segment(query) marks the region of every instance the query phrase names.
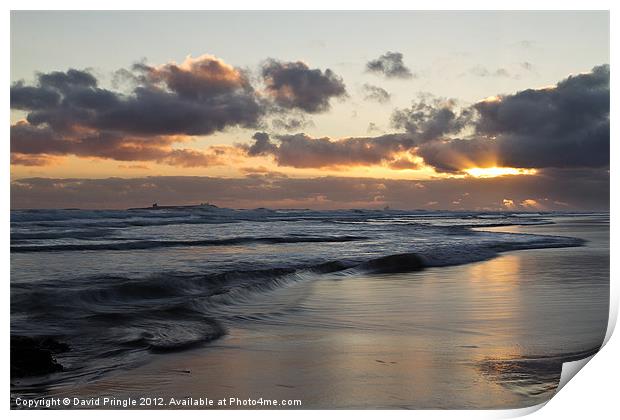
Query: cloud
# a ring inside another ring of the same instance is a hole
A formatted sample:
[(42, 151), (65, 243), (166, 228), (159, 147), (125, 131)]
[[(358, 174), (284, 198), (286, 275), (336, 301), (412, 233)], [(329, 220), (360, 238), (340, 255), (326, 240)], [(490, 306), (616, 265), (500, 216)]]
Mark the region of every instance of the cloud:
[(289, 131), (299, 131), (307, 127), (315, 126), (312, 120), (307, 119), (304, 115), (300, 113), (300, 114), (285, 116), (277, 118), (274, 118), (271, 122), (272, 127), (276, 130)]
[(324, 168), (329, 167), (388, 164), (397, 159), (399, 154), (405, 153), (414, 146), (414, 140), (407, 134), (391, 134), (375, 137), (354, 137), (336, 140), (325, 137), (321, 138), (313, 138), (303, 133), (291, 135), (277, 135), (274, 142), (267, 133), (260, 132), (253, 135), (254, 143), (245, 147), (249, 156), (268, 155), (273, 157), (278, 165), (300, 168)]
[(374, 137), (356, 137), (340, 139), (314, 138), (304, 134), (269, 136), (266, 132), (250, 146), (244, 146), (249, 155), (272, 155), (277, 165), (301, 168), (316, 168), (363, 165), (381, 165), (396, 169), (412, 169), (421, 167), (419, 158), (439, 172), (463, 174), (466, 169), (478, 167), (555, 168), (596, 168), (609, 166), (609, 66), (600, 66), (587, 73), (569, 77), (552, 87), (528, 90), (489, 98), (469, 106), (462, 107), (454, 100), (423, 96), (409, 108), (395, 109), (391, 118), (393, 127), (403, 131)]
[(437, 172), (459, 173), (464, 169), (475, 167), (488, 167), (497, 166), (497, 148), (494, 142), (483, 139), (475, 139), (453, 139), (430, 141), (420, 145), (416, 151), (417, 155), (423, 159), (425, 164), (432, 166)]
[(251, 146), (247, 147), (247, 152), (249, 156), (257, 156), (266, 155), (277, 152), (277, 146), (271, 142), (269, 134), (264, 132), (257, 132), (251, 137), (255, 141)]
[(552, 167), (604, 167), (609, 165), (610, 130), (609, 111), (610, 104), (609, 87), (609, 65), (594, 67), (591, 72), (568, 77), (553, 87), (538, 89), (530, 89), (511, 95), (502, 95), (496, 100), (479, 102), (473, 106), (479, 116), (475, 126), (476, 134), (492, 142), (497, 150), (498, 163), (504, 166), (537, 168)]
[(277, 130), (296, 131), (311, 124), (302, 112), (316, 113), (328, 110), (331, 99), (346, 96), (346, 89), (342, 79), (330, 70), (311, 69), (303, 62), (281, 62), (271, 59), (263, 65), (262, 71), (267, 97), (256, 91), (245, 72), (209, 54), (194, 58), (189, 56), (180, 64), (172, 62), (157, 66), (139, 63), (128, 69), (121, 69), (115, 73), (115, 85), (129, 85), (129, 91), (116, 91), (100, 88), (97, 78), (88, 71), (70, 69), (65, 72), (40, 73), (36, 83), (30, 86), (21, 81), (11, 85), (11, 108), (26, 111), (26, 120), (13, 125), (11, 129), (11, 151), (16, 154), (13, 163), (23, 165), (44, 164), (50, 160), (42, 155), (57, 156), (72, 155), (121, 160), (153, 161), (170, 165), (193, 166), (208, 166), (218, 162), (210, 154), (202, 151), (173, 147), (179, 143), (186, 143), (194, 136), (209, 135), (232, 127), (255, 128), (264, 125), (262, 121), (267, 114), (278, 115), (271, 123)]
[(224, 163), (213, 150), (203, 151), (187, 149), (174, 149), (173, 144), (186, 141), (186, 139), (168, 136), (136, 137), (123, 136), (114, 132), (89, 132), (67, 138), (56, 133), (50, 128), (33, 126), (27, 123), (17, 123), (11, 127), (11, 143), (12, 163), (16, 165), (41, 166), (51, 163), (53, 157), (72, 155), (81, 157), (111, 159), (119, 161), (151, 161), (168, 165), (188, 167), (220, 165)]
[(420, 167), (419, 161), (411, 158), (416, 156), (439, 172), (462, 174), (465, 169), (478, 167), (555, 168), (609, 167), (609, 66), (598, 66), (590, 72), (568, 77), (552, 87), (525, 90), (517, 93), (489, 98), (469, 106), (461, 107), (453, 100), (423, 96), (409, 108), (395, 110), (392, 115), (392, 125), (403, 132), (371, 137), (354, 137), (337, 140), (326, 137), (314, 138), (304, 134), (276, 135), (273, 139), (263, 132), (247, 150), (249, 155), (271, 155), (278, 165), (302, 168), (316, 168), (363, 165), (382, 165), (397, 169), (412, 169)]
[(191, 167), (203, 167), (214, 166), (223, 164), (223, 162), (217, 154), (211, 154), (189, 149), (176, 149), (170, 151), (163, 157), (157, 160), (160, 163), (164, 163), (172, 166)]
[(510, 73), (507, 69), (503, 68), (498, 68), (494, 70), (490, 70), (485, 67), (477, 66), (470, 69), (469, 73), (475, 76), (482, 77), (493, 77), (518, 78), (518, 75), (514, 75)]
[(170, 63), (159, 66), (150, 66), (143, 64), (135, 64), (133, 69), (142, 74), (147, 81), (153, 84), (160, 84), (182, 97), (197, 100), (208, 100), (218, 95), (236, 92), (249, 92), (253, 90), (247, 78), (242, 71), (211, 55), (203, 55), (197, 58), (187, 57), (182, 64)]
[[(429, 165), (442, 172), (458, 172), (468, 168), (493, 166), (527, 168), (603, 168), (609, 166), (610, 147), (609, 96), (609, 65), (594, 67), (591, 72), (571, 76), (550, 87), (524, 90), (516, 93), (488, 98), (458, 112), (450, 103), (443, 105), (438, 102), (427, 104), (422, 102), (407, 110), (397, 110), (392, 117), (395, 127), (407, 129), (418, 141), (417, 153)], [(470, 131), (470, 136), (457, 136)]]
[[(191, 166), (212, 164), (214, 160), (202, 151), (173, 149), (172, 144), (188, 141), (192, 136), (207, 135), (233, 127), (253, 128), (258, 126), (266, 108), (242, 71), (213, 56), (205, 55), (196, 58), (188, 57), (182, 64), (170, 63), (159, 66), (137, 64), (131, 69), (122, 72), (124, 79), (130, 79), (133, 88), (127, 93), (100, 88), (94, 75), (86, 71), (71, 69), (65, 72), (40, 73), (35, 84), (29, 87), (21, 81), (11, 85), (11, 108), (27, 111), (26, 120), (11, 126), (11, 152), (21, 154), (73, 155), (123, 160), (155, 161), (174, 165)], [(17, 164), (27, 163), (23, 157), (13, 161)], [(46, 162), (41, 158), (32, 158), (30, 162)]]
[(23, 81), (19, 81), (11, 86), (10, 95), (11, 109), (30, 110), (44, 109), (56, 106), (59, 104), (61, 97), (57, 91), (51, 88), (43, 87), (39, 87), (25, 86)]
[(422, 97), (420, 101), (413, 103), (410, 108), (400, 109), (396, 109), (393, 113), (391, 118), (393, 127), (399, 129), (403, 129), (414, 137), (421, 143), (432, 140), (440, 139), (449, 134), (457, 133), (470, 124), (473, 116), (472, 110), (467, 108), (462, 110), (457, 109), (455, 100), (447, 99)]
[(133, 75), (137, 84), (129, 95), (100, 88), (94, 76), (87, 72), (76, 70), (39, 74), (37, 86), (25, 86), (22, 81), (11, 86), (11, 108), (28, 110), (27, 121), (34, 126), (47, 125), (59, 133), (70, 133), (77, 128), (114, 131), (134, 135), (208, 135), (232, 126), (255, 127), (263, 110), (255, 93), (242, 72), (211, 56), (202, 56), (195, 58), (189, 57), (181, 64), (172, 63), (157, 67), (140, 64), (134, 66)]
[(391, 169), (400, 170), (411, 170), (420, 169), (421, 166), (420, 163), (413, 160), (409, 157), (400, 157), (388, 163), (388, 165)]
[(375, 59), (366, 63), (366, 70), (372, 73), (381, 74), (387, 78), (391, 78), (410, 79), (414, 76), (410, 69), (403, 64), (403, 54), (399, 52), (393, 52), (389, 51)]
[(523, 207), (528, 208), (537, 208), (535, 209), (541, 208), (541, 206), (536, 200), (532, 199), (526, 199), (522, 201), (521, 201), (520, 205)]
[(144, 165), (118, 165), (118, 168), (121, 169), (128, 169), (145, 170), (149, 170), (150, 168), (148, 166)]
[(17, 153), (12, 153), (10, 159), (11, 165), (32, 166), (45, 166), (57, 163), (57, 157), (43, 154), (36, 155), (32, 155)]
[(307, 64), (299, 61), (295, 62), (281, 62), (270, 58), (262, 65), (262, 75), (266, 91), (278, 106), (285, 109), (296, 109), (311, 113), (318, 113), (326, 111), (330, 108), (330, 99), (346, 97), (347, 93), (345, 85), (342, 79), (331, 70), (310, 69)]
[(243, 167), (239, 170), (247, 176), (245, 177), (250, 177), (255, 178), (259, 177), (268, 178), (287, 178), (287, 175), (281, 172), (272, 170), (263, 166), (256, 167)]
[(388, 204), (391, 208), (410, 209), (420, 208), (497, 210), (506, 209), (503, 201), (507, 196), (515, 204), (533, 200), (549, 209), (605, 210), (609, 208), (609, 180), (607, 171), (572, 172), (565, 170), (537, 175), (480, 179), (440, 179), (424, 181), (337, 177), (301, 178), (288, 178), (259, 170), (244, 178), (180, 177), (165, 177), (90, 179), (58, 179), (36, 178), (14, 180), (11, 184), (11, 204), (13, 208), (124, 208), (149, 205), (153, 202), (164, 204), (195, 204), (206, 201), (222, 206), (238, 208), (272, 207), (333, 209), (338, 208), (382, 208)]
[(370, 101), (374, 101), (380, 103), (386, 103), (390, 101), (391, 95), (384, 89), (380, 87), (368, 84), (364, 84), (362, 88), (365, 96), (365, 100)]
[[(111, 159), (123, 162), (147, 162), (188, 167), (199, 167), (228, 164), (230, 155), (271, 157), (277, 165), (299, 168), (336, 168), (379, 165), (396, 170), (420, 169), (422, 161), (437, 171), (461, 175), (468, 168), (498, 166), (538, 169), (537, 181), (541, 186), (571, 188), (571, 182), (596, 185), (592, 194), (605, 193), (604, 183), (609, 183), (609, 88), (609, 65), (598, 66), (586, 73), (570, 76), (553, 86), (494, 96), (466, 107), (452, 99), (420, 97), (408, 108), (395, 109), (391, 116), (391, 123), (396, 132), (372, 137), (314, 137), (304, 134), (272, 134), (257, 131), (250, 143), (226, 148), (210, 147), (204, 151), (189, 148), (194, 136), (211, 134), (234, 127), (265, 130), (268, 116), (274, 130), (297, 132), (309, 123), (305, 114), (328, 111), (332, 99), (346, 97), (346, 89), (342, 79), (330, 70), (311, 69), (305, 63), (268, 60), (261, 68), (262, 86), (254, 88), (246, 72), (210, 55), (155, 66), (140, 63), (117, 74), (128, 85), (122, 90), (103, 89), (93, 73), (73, 69), (39, 74), (35, 83), (15, 82), (11, 87), (11, 108), (25, 112), (25, 119), (11, 125), (11, 158), (14, 165), (39, 166), (55, 163), (63, 156)], [(596, 207), (606, 198), (592, 195), (584, 188), (577, 196), (539, 189), (533, 181), (528, 186), (537, 192), (508, 195), (507, 191), (483, 201), (489, 206), (505, 207), (504, 198), (523, 208), (533, 199), (542, 208), (574, 206), (576, 197)], [(393, 77), (403, 56), (398, 53), (387, 53), (379, 59), (374, 71)], [(425, 197), (419, 204), (434, 202), (448, 206), (458, 201), (460, 205), (469, 205), (451, 190), (448, 203), (439, 195)], [(368, 100), (384, 100), (390, 94), (378, 86), (364, 85)], [(280, 197), (271, 203), (312, 202), (318, 195)], [(421, 184), (424, 191), (453, 183)], [(535, 179), (519, 175), (505, 178), (516, 179), (503, 186), (513, 188), (519, 178)], [(257, 172), (247, 172), (252, 178), (278, 178)], [(322, 193), (321, 200), (335, 203), (336, 198)], [(409, 203), (392, 196), (383, 201)], [(356, 201), (352, 197), (347, 203), (366, 202), (367, 197)]]

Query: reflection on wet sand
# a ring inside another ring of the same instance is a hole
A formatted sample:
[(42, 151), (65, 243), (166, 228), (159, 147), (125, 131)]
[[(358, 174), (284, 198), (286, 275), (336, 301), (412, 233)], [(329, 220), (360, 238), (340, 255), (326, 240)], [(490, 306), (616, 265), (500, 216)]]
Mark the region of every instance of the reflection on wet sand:
[(528, 397), (537, 397), (545, 393), (548, 398), (556, 389), (560, 379), (563, 363), (583, 359), (594, 355), (599, 349), (595, 348), (588, 351), (547, 356), (521, 356), (512, 358), (484, 360), (478, 364), (479, 371), (487, 378), (515, 392)]

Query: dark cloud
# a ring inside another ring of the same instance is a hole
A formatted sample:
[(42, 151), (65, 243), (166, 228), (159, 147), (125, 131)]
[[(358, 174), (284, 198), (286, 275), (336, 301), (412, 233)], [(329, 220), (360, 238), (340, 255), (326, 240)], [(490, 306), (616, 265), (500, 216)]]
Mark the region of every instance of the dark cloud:
[(278, 165), (302, 168), (317, 168), (362, 165), (383, 165), (396, 169), (412, 169), (419, 166), (419, 162), (410, 158), (416, 155), (439, 172), (461, 173), (466, 169), (477, 167), (558, 168), (609, 167), (609, 66), (600, 66), (587, 73), (569, 77), (553, 87), (526, 90), (515, 94), (490, 98), (467, 107), (459, 107), (455, 101), (424, 96), (409, 108), (395, 110), (392, 116), (392, 125), (403, 132), (373, 137), (361, 137), (336, 140), (327, 137), (313, 138), (303, 134), (273, 136), (273, 141), (266, 133), (247, 149), (250, 155), (271, 155)]
[(467, 108), (458, 111), (455, 100), (436, 99), (422, 97), (420, 101), (413, 104), (410, 108), (402, 109), (396, 109), (393, 113), (391, 118), (393, 126), (398, 129), (403, 129), (416, 138), (419, 143), (439, 139), (449, 134), (457, 133), (467, 126), (471, 122), (473, 115), (473, 111)]
[(48, 73), (41, 73), (38, 77), (40, 85), (55, 88), (62, 91), (76, 87), (83, 87), (85, 88), (97, 86), (97, 79), (89, 72), (70, 69), (66, 72), (61, 72), (57, 71)]
[[(57, 179), (35, 178), (14, 180), (11, 184), (11, 208), (122, 208), (146, 206), (153, 202), (169, 204), (196, 204), (207, 200), (220, 206), (239, 208), (269, 207), (276, 208), (382, 208), (387, 205), (393, 208), (408, 209), (476, 209), (480, 210), (553, 209), (605, 210), (609, 209), (609, 174), (605, 171), (576, 171), (560, 170), (531, 175), (485, 179), (448, 179), (420, 181), (339, 177), (301, 178), (287, 178), (259, 170), (244, 178), (168, 177), (89, 179)], [(512, 201), (514, 208), (507, 207)]]
[(281, 131), (289, 131), (287, 132), (295, 131), (299, 131), (307, 127), (314, 126), (312, 120), (307, 119), (303, 114), (294, 115), (284, 116), (278, 118), (274, 118), (271, 122), (272, 127), (276, 130)]
[(311, 113), (324, 112), (330, 108), (330, 99), (342, 97), (348, 95), (342, 78), (329, 69), (322, 71), (318, 69), (311, 69), (304, 62), (281, 62), (270, 58), (262, 65), (262, 76), (268, 93), (279, 107), (286, 109), (296, 109)]
[(59, 104), (61, 97), (57, 91), (53, 89), (42, 87), (25, 86), (23, 82), (20, 81), (11, 86), (10, 95), (11, 109), (30, 110), (44, 109), (56, 106)]
[(188, 149), (173, 149), (172, 145), (178, 142), (177, 138), (164, 136), (142, 137), (132, 137), (122, 136), (114, 132), (97, 131), (84, 133), (69, 140), (61, 136), (48, 127), (44, 126), (39, 127), (24, 123), (19, 123), (11, 126), (11, 143), (12, 163), (17, 165), (40, 166), (51, 163), (54, 157), (69, 155), (83, 157), (111, 159), (121, 161), (152, 161), (165, 164), (184, 167), (209, 166), (223, 163), (213, 151), (206, 152)]
[(414, 140), (407, 134), (391, 134), (375, 137), (358, 137), (335, 140), (326, 137), (320, 138), (313, 138), (305, 134), (283, 135), (277, 135), (273, 142), (267, 133), (256, 133), (253, 138), (255, 142), (246, 148), (248, 155), (252, 156), (263, 155), (272, 155), (278, 165), (300, 168), (318, 168), (363, 165), (375, 165), (390, 162), (398, 158), (398, 154), (406, 152), (414, 146)]
[(496, 100), (479, 102), (474, 107), (479, 116), (475, 126), (477, 135), (483, 136), (496, 144), (499, 163), (506, 166), (543, 168), (544, 167), (604, 167), (609, 165), (610, 130), (609, 111), (610, 104), (609, 87), (609, 66), (600, 66), (594, 68), (591, 72), (568, 77), (553, 87), (540, 89), (530, 89), (511, 95), (503, 95)]
[(67, 154), (71, 148), (72, 144), (64, 140), (50, 128), (45, 126), (37, 127), (23, 122), (10, 126), (11, 150), (12, 153), (29, 154), (37, 155), (38, 154), (56, 154), (60, 155)]
[(364, 84), (362, 88), (365, 96), (365, 100), (374, 101), (380, 103), (386, 103), (390, 101), (391, 95), (384, 89), (380, 87), (368, 84)]
[(196, 100), (208, 100), (218, 95), (242, 92), (252, 92), (252, 88), (244, 72), (232, 66), (213, 56), (204, 55), (196, 59), (187, 58), (181, 65), (170, 63), (155, 67), (142, 64), (134, 64), (134, 70), (143, 75), (145, 79), (154, 84), (162, 84), (180, 97)]
[(411, 170), (420, 169), (420, 164), (417, 162), (407, 157), (402, 157), (394, 160), (388, 163), (388, 167), (392, 169), (399, 170)]
[(269, 134), (264, 132), (256, 132), (252, 138), (255, 142), (247, 148), (247, 152), (249, 156), (257, 156), (266, 155), (277, 152), (277, 146), (271, 142)]
[(207, 135), (233, 126), (256, 127), (265, 112), (265, 108), (243, 72), (214, 57), (206, 55), (194, 59), (189, 57), (180, 65), (173, 63), (156, 67), (138, 63), (131, 71), (123, 71), (124, 78), (131, 78), (133, 86), (129, 94), (99, 88), (97, 80), (90, 72), (71, 69), (65, 72), (39, 73), (36, 85), (26, 86), (22, 81), (11, 85), (11, 108), (27, 111), (26, 121), (11, 127), (11, 149), (13, 153), (88, 156), (124, 160), (152, 160), (192, 166), (213, 161), (203, 152), (173, 149), (171, 144), (185, 141), (184, 136)]
[(133, 96), (122, 102), (100, 115), (94, 126), (100, 129), (112, 129), (135, 134), (150, 135), (154, 134), (183, 135), (207, 135), (235, 126), (250, 128), (256, 126), (259, 118), (263, 112), (254, 95), (246, 92), (231, 92), (206, 99), (193, 100), (158, 89), (140, 87), (136, 89)]
[(182, 64), (172, 63), (156, 66), (139, 63), (129, 69), (121, 69), (115, 73), (115, 85), (128, 85), (130, 90), (116, 91), (100, 88), (97, 80), (90, 72), (71, 69), (67, 71), (39, 74), (34, 85), (28, 86), (23, 81), (11, 85), (11, 108), (27, 111), (26, 120), (11, 127), (11, 151), (19, 155), (13, 160), (18, 164), (45, 162), (44, 154), (55, 156), (72, 155), (121, 160), (154, 161), (173, 165), (202, 166), (216, 162), (209, 153), (188, 149), (173, 148), (173, 144), (187, 142), (192, 136), (207, 135), (232, 127), (253, 128), (264, 126), (263, 118), (270, 114), (276, 116), (271, 123), (276, 130), (297, 131), (311, 124), (302, 112), (317, 113), (329, 109), (331, 99), (346, 96), (346, 90), (341, 78), (329, 70), (310, 69), (305, 63), (269, 60), (262, 66), (262, 75), (268, 97), (264, 97), (253, 88), (246, 73), (208, 54), (197, 58), (188, 57)]
[(369, 61), (366, 65), (366, 71), (374, 73), (381, 74), (388, 78), (395, 78), (408, 79), (414, 77), (410, 69), (403, 64), (403, 54), (399, 52), (393, 52), (389, 51), (376, 59)]
[(72, 70), (38, 75), (37, 86), (25, 86), (20, 81), (11, 87), (12, 108), (28, 110), (27, 121), (34, 126), (48, 125), (58, 133), (69, 133), (77, 128), (113, 131), (133, 135), (207, 135), (232, 126), (255, 127), (263, 111), (256, 95), (243, 73), (211, 56), (203, 56), (195, 59), (189, 58), (181, 65), (169, 64), (159, 67), (152, 67), (142, 64), (134, 66), (134, 74), (139, 84), (127, 95), (97, 87), (97, 81), (93, 75), (83, 71)]
[[(130, 84), (129, 90), (115, 91), (101, 88), (91, 72), (75, 70), (39, 74), (33, 86), (18, 81), (11, 86), (11, 108), (26, 112), (26, 120), (11, 125), (11, 156), (13, 164), (29, 166), (46, 165), (66, 155), (195, 167), (225, 164), (224, 151), (214, 148), (201, 151), (185, 147), (194, 135), (211, 134), (232, 127), (256, 128), (265, 127), (264, 120), (271, 116), (274, 130), (297, 131), (308, 123), (303, 112), (314, 113), (328, 110), (331, 99), (346, 96), (344, 82), (329, 70), (310, 69), (305, 63), (284, 63), (269, 59), (262, 68), (266, 97), (253, 88), (244, 72), (214, 57), (204, 56), (159, 66), (139, 64), (118, 74)], [(391, 121), (397, 132), (373, 137), (315, 138), (305, 134), (275, 135), (259, 132), (254, 135), (253, 142), (230, 149), (248, 156), (271, 156), (278, 165), (300, 168), (344, 168), (350, 166), (382, 165), (396, 170), (419, 169), (420, 159), (440, 172), (459, 174), (471, 167), (502, 166), (539, 169), (538, 175), (509, 177), (487, 184), (497, 196), (480, 199), (476, 206), (494, 202), (553, 208), (555, 202), (576, 206), (582, 198), (587, 208), (604, 207), (606, 196), (593, 196), (609, 190), (609, 67), (604, 65), (561, 81), (554, 86), (492, 97), (469, 106), (462, 106), (451, 100), (422, 97), (409, 108), (394, 110)], [(324, 178), (329, 205), (377, 202), (411, 206), (413, 202), (380, 193), (379, 187), (368, 187), (375, 195), (356, 199), (340, 189), (376, 185), (378, 181), (361, 181), (355, 185), (336, 178)], [(269, 188), (284, 189), (281, 196), (264, 199), (266, 203), (311, 202), (321, 195), (314, 180), (289, 180), (287, 184), (269, 184)], [(421, 203), (467, 203), (453, 194), (457, 181), (418, 184), (437, 195), (427, 194)], [(261, 194), (267, 178), (271, 182), (284, 177), (258, 172), (247, 172), (250, 177), (228, 183), (209, 179), (209, 185), (255, 189)], [(23, 203), (36, 204), (36, 199), (23, 189), (25, 182), (13, 185)], [(366, 93), (375, 100), (390, 94), (378, 87), (365, 84)], [(43, 203), (49, 184), (33, 180), (29, 186), (43, 194)], [(402, 64), (402, 54), (388, 53), (382, 58)], [(349, 198), (344, 202), (330, 196), (330, 187)], [(228, 202), (251, 202), (252, 196), (230, 197)], [(391, 191), (414, 194), (398, 184), (391, 184)], [(571, 183), (579, 186), (575, 192), (559, 192), (551, 188), (572, 188)], [(517, 192), (503, 197), (499, 185)], [(379, 71), (387, 75), (394, 72), (384, 63)], [(103, 183), (101, 192), (105, 195), (110, 183)], [(293, 192), (287, 188), (300, 188), (300, 196)], [(303, 196), (304, 187), (314, 191)]]
[(497, 145), (492, 141), (485, 139), (475, 138), (473, 139), (452, 139), (431, 141), (422, 144), (416, 149), (416, 154), (424, 159), (425, 164), (432, 166), (437, 172), (458, 173), (464, 169), (476, 167), (485, 167), (504, 166), (497, 164)]
[[(591, 72), (568, 77), (552, 87), (525, 90), (511, 95), (502, 95), (479, 102), (459, 113), (447, 106), (418, 104), (405, 112), (397, 110), (392, 118), (396, 127), (404, 128), (422, 140), (416, 152), (429, 165), (440, 171), (449, 172), (458, 172), (466, 168), (496, 166), (526, 168), (557, 168), (608, 167), (610, 158), (609, 83), (609, 65), (595, 67)], [(453, 138), (463, 129), (473, 131), (472, 136)]]

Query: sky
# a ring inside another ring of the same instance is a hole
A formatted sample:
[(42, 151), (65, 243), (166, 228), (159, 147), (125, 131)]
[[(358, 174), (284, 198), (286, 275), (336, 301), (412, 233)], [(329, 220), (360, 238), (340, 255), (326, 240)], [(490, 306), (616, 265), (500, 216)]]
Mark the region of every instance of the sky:
[(484, 12), (410, 11), (388, 12), (22, 12), (11, 13), (11, 208), (120, 208), (161, 204), (193, 204), (207, 201), (227, 207), (384, 208), (471, 210), (606, 210), (609, 205), (609, 14), (605, 12)]

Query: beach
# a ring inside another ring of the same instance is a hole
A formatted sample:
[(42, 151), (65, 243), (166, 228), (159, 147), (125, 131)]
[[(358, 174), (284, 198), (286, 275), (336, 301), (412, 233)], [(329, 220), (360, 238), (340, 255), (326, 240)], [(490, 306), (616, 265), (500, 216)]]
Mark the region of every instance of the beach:
[(299, 400), (298, 408), (521, 408), (547, 401), (553, 394), (559, 380), (562, 362), (590, 355), (601, 345), (606, 330), (609, 298), (609, 228), (608, 215), (555, 215), (544, 219), (554, 223), (476, 227), (480, 231), (572, 237), (586, 240), (583, 246), (510, 251), (482, 261), (403, 272), (380, 273), (337, 271), (299, 275), (296, 280), (247, 295), (239, 307), (229, 307), (231, 314), (223, 323), (225, 334), (218, 339), (180, 351), (156, 351), (130, 368), (109, 371), (99, 378), (88, 376), (48, 385), (44, 395), (83, 398), (107, 397), (125, 398), (158, 397), (165, 405), (151, 408), (205, 408), (191, 405), (170, 406), (170, 399), (203, 398), (216, 400), (238, 398), (241, 403), (221, 408), (274, 408), (243, 404), (242, 400)]

